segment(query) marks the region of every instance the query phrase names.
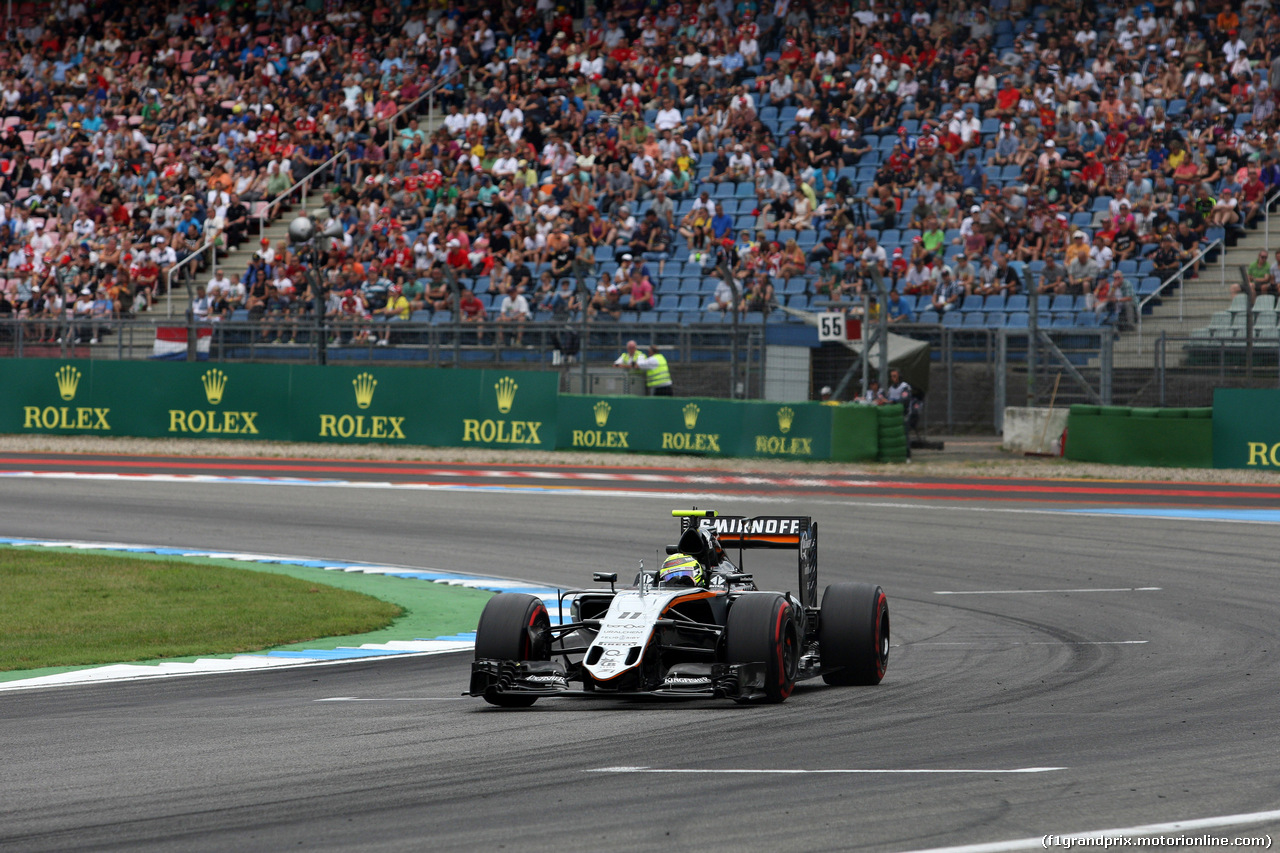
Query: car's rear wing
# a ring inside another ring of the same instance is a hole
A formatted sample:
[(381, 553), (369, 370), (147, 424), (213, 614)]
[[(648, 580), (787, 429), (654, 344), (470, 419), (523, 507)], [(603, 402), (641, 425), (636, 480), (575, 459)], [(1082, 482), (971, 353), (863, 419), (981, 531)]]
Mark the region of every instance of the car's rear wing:
[(802, 606), (813, 607), (817, 605), (817, 526), (810, 516), (761, 516), (751, 517), (718, 515), (714, 510), (672, 510), (672, 516), (681, 519), (681, 532), (700, 524), (714, 530), (722, 548), (738, 548), (741, 563), (741, 551), (748, 549), (778, 549), (798, 551), (799, 591)]

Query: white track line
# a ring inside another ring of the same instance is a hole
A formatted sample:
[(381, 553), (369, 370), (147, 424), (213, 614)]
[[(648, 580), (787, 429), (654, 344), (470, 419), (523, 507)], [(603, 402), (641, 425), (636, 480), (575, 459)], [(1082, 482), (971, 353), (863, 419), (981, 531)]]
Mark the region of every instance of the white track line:
[(660, 774), (702, 774), (711, 775), (748, 774), (769, 775), (784, 774), (788, 775), (809, 774), (907, 774), (911, 775), (964, 774), (1032, 774), (1065, 770), (1065, 767), (1038, 767), (1003, 769), (785, 769), (696, 769), (654, 768), (639, 766), (618, 766), (589, 769), (582, 771), (591, 773)]
[(316, 702), (420, 702), (443, 701), (462, 701), (465, 697), (376, 697), (370, 698), (348, 697), (333, 697), (314, 700)]
[[(1007, 841), (921, 849), (909, 853), (994, 853), (1038, 849), (1049, 849), (1052, 839), (1071, 839), (1074, 845), (1081, 839), (1096, 839), (1193, 832), (1199, 830), (1261, 823), (1280, 819), (1280, 810), (1267, 811), (1143, 825), (1121, 828), (1085, 831), (1074, 833), (1063, 832), (1028, 838), (1022, 838)], [(1054, 844), (1063, 848), (1066, 844)]]
[(910, 642), (901, 644), (902, 647), (927, 646), (972, 647), (1013, 646), (1084, 646), (1148, 644), (1149, 640), (1124, 640), (1120, 641), (994, 641), (984, 642), (976, 641), (954, 642)]
[(1074, 589), (986, 590), (962, 591), (948, 590), (934, 591), (934, 595), (1002, 595), (1025, 594), (1054, 594), (1077, 593), (1116, 593), (1142, 591), (1162, 591), (1160, 587), (1140, 587), (1136, 588), (1086, 588)]
[[(536, 485), (522, 486), (474, 486), (451, 484), (327, 480), (199, 475), (84, 473), (65, 472), (3, 471), (0, 478), (79, 479), (136, 483), (145, 481), (181, 484), (210, 484), (334, 488), (366, 490), (454, 491), (536, 496), (611, 497), (684, 501), (695, 500), (729, 500), (746, 503), (791, 504), (802, 503), (808, 506), (856, 507), (866, 509), (890, 509), (1043, 515), (1072, 516), (1082, 519), (1099, 518), (1109, 520), (1160, 521), (1184, 523), (1189, 521), (1225, 524), (1259, 524), (1276, 525), (1275, 521), (1245, 518), (1189, 518), (1159, 515), (1124, 515), (1108, 512), (1071, 509), (1030, 509), (987, 505), (975, 506), (958, 505), (952, 502), (931, 502), (928, 497), (914, 503), (853, 498), (839, 499), (815, 496), (795, 497), (772, 494), (747, 494), (709, 490), (701, 491), (672, 489), (667, 491), (556, 488)], [(689, 485), (758, 482), (758, 478), (704, 478), (691, 475), (686, 477)], [(865, 484), (861, 480), (833, 481), (834, 486), (853, 487)], [(480, 477), (497, 477), (510, 472), (486, 471), (475, 474)], [(598, 474), (590, 479), (612, 479)]]

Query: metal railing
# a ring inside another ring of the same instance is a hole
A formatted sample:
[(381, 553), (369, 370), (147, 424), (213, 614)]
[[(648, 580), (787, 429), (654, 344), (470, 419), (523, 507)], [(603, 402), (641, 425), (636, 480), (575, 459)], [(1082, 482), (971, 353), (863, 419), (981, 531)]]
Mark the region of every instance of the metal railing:
[(1214, 390), (1221, 388), (1280, 388), (1280, 337), (1256, 338), (1252, 340), (1241, 338), (1208, 338), (1191, 335), (1170, 335), (1162, 332), (1153, 344), (1154, 378), (1158, 406), (1212, 406)]
[(300, 202), (305, 212), (307, 201), (307, 197), (312, 183), (315, 178), (327, 169), (331, 169), (336, 172), (336, 163), (345, 158), (349, 160), (349, 152), (345, 149), (331, 157), (294, 184), (260, 209), (258, 217), (260, 238), (265, 234), (266, 224), (273, 218), (276, 208), (284, 203), (297, 193), (301, 194)]
[(423, 93), (400, 109), (388, 119), (388, 146), (394, 144), (397, 121), (419, 105), (424, 99), (428, 100), (427, 120), (429, 125), (434, 121), (435, 103), (435, 96), (450, 80), (460, 75), (462, 71), (460, 67), (438, 79)]
[[(602, 320), (583, 325), (576, 317), (564, 320), (537, 319), (521, 324), (496, 322), (462, 323), (450, 314), (433, 320), (407, 321), (377, 317), (352, 321), (328, 318), (321, 327), (312, 313), (305, 313), (248, 320), (195, 323), (195, 327), (212, 329), (208, 357), (212, 360), (318, 362), (320, 335), (326, 336), (328, 362), (410, 361), (427, 364), (524, 363), (530, 366), (553, 367), (579, 363), (583, 354), (592, 365), (611, 365), (630, 338), (654, 341), (675, 365), (718, 361), (727, 366), (736, 341), (743, 359), (758, 373), (763, 362), (763, 328), (757, 324), (734, 328), (729, 322), (682, 325)], [(103, 319), (58, 317), (0, 321), (0, 356), (65, 358), (73, 357), (137, 360), (153, 358), (157, 323), (146, 319)]]
[(1137, 354), (1142, 354), (1143, 338), (1143, 317), (1145, 307), (1156, 299), (1163, 297), (1167, 289), (1175, 282), (1180, 282), (1178, 305), (1180, 323), (1185, 319), (1185, 287), (1181, 286), (1183, 274), (1216, 248), (1219, 249), (1219, 263), (1223, 280), (1225, 283), (1225, 260), (1227, 247), (1222, 240), (1215, 240), (1196, 254), (1162, 282), (1153, 293), (1141, 299), (1136, 308), (1137, 338)]
[[(188, 288), (188, 296), (191, 297), (190, 284), (194, 274), (194, 265), (201, 260), (206, 252), (210, 253), (210, 266), (216, 265), (216, 245), (221, 232), (219, 234), (209, 238), (195, 250), (172, 266), (166, 273), (166, 290), (165, 294), (166, 306), (165, 312), (167, 317), (173, 317), (173, 282), (175, 274), (185, 270), (184, 283)], [(193, 268), (188, 269), (189, 265)]]

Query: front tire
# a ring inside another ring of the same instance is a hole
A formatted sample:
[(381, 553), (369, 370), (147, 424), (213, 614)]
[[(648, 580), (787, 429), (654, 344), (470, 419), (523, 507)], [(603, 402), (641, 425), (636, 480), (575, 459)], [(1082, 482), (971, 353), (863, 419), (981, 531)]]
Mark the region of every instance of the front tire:
[(824, 682), (831, 685), (877, 685), (886, 673), (890, 638), (890, 626), (887, 598), (880, 586), (864, 583), (839, 583), (828, 586), (824, 592), (820, 615), (819, 640)]
[(765, 702), (781, 703), (790, 695), (794, 687), (800, 650), (797, 624), (793, 607), (783, 595), (747, 594), (738, 597), (730, 609), (726, 626), (726, 660), (731, 664), (765, 662)]
[[(550, 620), (545, 604), (535, 596), (518, 593), (500, 593), (487, 602), (478, 623), (475, 650), (475, 659), (494, 659), (508, 661), (545, 661), (550, 659)], [(539, 697), (488, 690), (482, 695), (486, 702), (501, 707), (529, 707)]]

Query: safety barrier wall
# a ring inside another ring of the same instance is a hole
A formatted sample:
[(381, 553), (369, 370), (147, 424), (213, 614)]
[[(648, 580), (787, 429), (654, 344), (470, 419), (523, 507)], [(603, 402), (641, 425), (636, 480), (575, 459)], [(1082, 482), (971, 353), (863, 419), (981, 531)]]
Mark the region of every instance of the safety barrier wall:
[(642, 398), (618, 396), (560, 395), (558, 446), (563, 449), (585, 449), (625, 452), (672, 452), (720, 456), (816, 459), (832, 459), (832, 407), (811, 403), (784, 404), (702, 398)]
[(220, 438), (295, 441), (370, 442), (458, 446), (555, 448), (557, 373), (407, 368), (363, 368), (245, 364), (151, 363), (70, 360), (0, 359), (0, 433), (98, 434), (151, 437)]
[(1213, 398), (1213, 465), (1219, 468), (1259, 468), (1280, 469), (1280, 390), (1268, 389), (1216, 389)]
[(826, 406), (807, 402), (784, 404), (702, 398), (651, 398), (558, 395), (558, 372), (284, 365), (5, 359), (0, 360), (0, 433), (95, 434), (147, 437), (210, 438), (590, 450), (847, 461), (902, 458), (905, 454), (901, 407)]
[(1142, 466), (1183, 467), (1212, 467), (1214, 463), (1213, 450), (1214, 410), (1209, 408), (1136, 408), (1113, 406), (1072, 405), (1068, 419), (1066, 457), (1071, 460)]

